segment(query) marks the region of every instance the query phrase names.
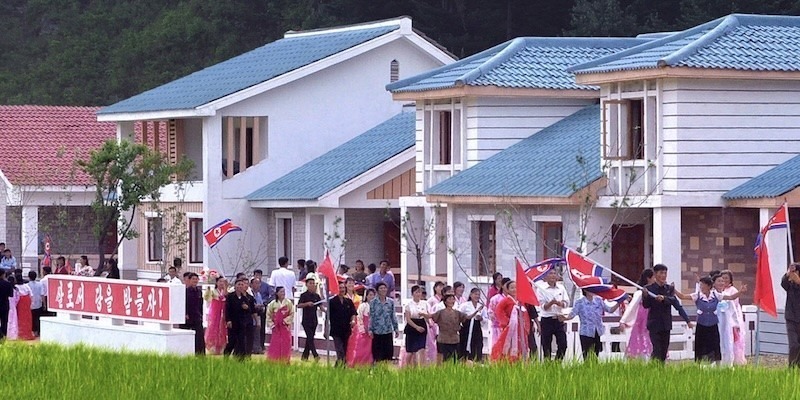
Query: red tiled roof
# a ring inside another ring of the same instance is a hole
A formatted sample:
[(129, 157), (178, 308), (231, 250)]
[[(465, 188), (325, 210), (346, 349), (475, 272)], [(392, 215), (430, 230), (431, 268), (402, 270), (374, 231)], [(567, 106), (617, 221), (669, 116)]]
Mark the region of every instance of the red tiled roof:
[(100, 147), (103, 142), (116, 137), (116, 129), (114, 123), (98, 122), (96, 116), (97, 107), (35, 106), (0, 106), (0, 145), (4, 153), (0, 158), (0, 168), (10, 182), (15, 185), (55, 186), (62, 185), (85, 185), (90, 183), (88, 177), (76, 166), (75, 161), (86, 158), (90, 150)]

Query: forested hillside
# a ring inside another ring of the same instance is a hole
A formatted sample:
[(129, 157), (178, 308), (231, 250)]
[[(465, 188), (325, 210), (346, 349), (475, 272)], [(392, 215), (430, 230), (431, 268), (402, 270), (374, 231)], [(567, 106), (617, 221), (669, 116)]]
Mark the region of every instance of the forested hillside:
[(407, 15), (413, 17), (415, 27), (459, 56), (466, 56), (516, 36), (623, 36), (646, 32), (683, 29), (733, 12), (771, 14), (800, 14), (800, 0), (125, 0), (3, 0), (0, 4), (0, 104), (106, 105), (259, 46), (281, 37), (285, 31), (342, 25)]

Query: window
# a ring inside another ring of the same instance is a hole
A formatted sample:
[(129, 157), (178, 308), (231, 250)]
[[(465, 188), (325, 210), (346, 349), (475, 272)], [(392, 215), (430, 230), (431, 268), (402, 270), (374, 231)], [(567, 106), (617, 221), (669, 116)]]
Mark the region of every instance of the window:
[(485, 221), (472, 221), (472, 245), (473, 265), (475, 276), (490, 276), (496, 272), (495, 221)]
[[(655, 127), (646, 125), (645, 113), (647, 108), (643, 99), (613, 100), (604, 100), (603, 121), (603, 156), (607, 159), (630, 160), (644, 160), (647, 156), (645, 146), (647, 141), (646, 134), (650, 131), (654, 131)], [(654, 122), (654, 117), (648, 119)], [(652, 141), (654, 137), (648, 139)]]
[(189, 264), (203, 264), (203, 243), (204, 239), (203, 222), (202, 218), (189, 218), (189, 261), (188, 259)]
[(450, 111), (439, 111), (438, 126), (438, 142), (439, 146), (438, 151), (438, 160), (437, 164), (442, 165), (450, 165), (452, 161), (452, 115)]
[(292, 252), (292, 219), (290, 215), (288, 216), (279, 216), (276, 220), (276, 240), (277, 238), (276, 248), (279, 257), (284, 256), (288, 257), (290, 260), (293, 259)]
[(432, 153), (430, 157), (433, 161), (433, 165), (444, 165), (461, 164), (461, 128), (460, 126), (461, 110), (447, 105), (448, 110), (435, 110), (432, 112), (426, 112), (428, 123), (434, 129), (426, 129), (426, 132), (430, 132), (430, 137), (432, 145)]
[(231, 177), (254, 165), (266, 157), (267, 131), (267, 117), (223, 117), (223, 163), (222, 167), (224, 177)]
[(542, 260), (550, 258), (558, 258), (562, 257), (562, 238), (563, 230), (561, 222), (539, 222), (539, 226), (537, 238), (539, 253), (539, 259)]
[(162, 218), (158, 217), (147, 218), (147, 258), (148, 262), (159, 262), (163, 261), (164, 250), (163, 245), (163, 223)]
[(392, 60), (390, 64), (390, 83), (395, 82), (399, 80), (399, 62), (396, 60)]

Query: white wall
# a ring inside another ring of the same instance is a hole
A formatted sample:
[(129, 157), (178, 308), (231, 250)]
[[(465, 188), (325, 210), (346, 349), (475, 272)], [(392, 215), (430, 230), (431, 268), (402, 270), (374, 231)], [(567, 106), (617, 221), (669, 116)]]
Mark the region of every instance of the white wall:
[[(479, 98), (462, 98), (465, 118), (462, 147), (466, 156), (466, 168), (473, 166), (499, 152), (589, 105), (593, 104), (597, 100), (589, 99), (527, 97), (481, 97)], [(424, 142), (424, 120), (423, 101), (418, 101), (416, 107), (416, 183), (418, 193), (426, 190), (424, 176), (424, 155), (430, 153), (430, 144)]]
[(663, 81), (661, 100), (663, 111), (663, 129), (664, 195), (721, 194), (737, 186), (800, 153), (800, 82), (791, 81), (684, 79), (668, 79)]
[(390, 62), (395, 59), (399, 60), (401, 76), (417, 74), (441, 65), (405, 40), (398, 40), (304, 78), (225, 108), (219, 112), (224, 116), (268, 116), (268, 142), (262, 152), (268, 157), (252, 168), (224, 182), (225, 197), (242, 197), (352, 138), (396, 115), (401, 111), (402, 103), (394, 102), (384, 86), (389, 83)]
[(466, 134), (467, 162), (469, 167), (524, 139), (587, 106), (595, 103), (595, 99), (549, 98), (500, 97), (483, 97), (467, 103), (467, 127)]

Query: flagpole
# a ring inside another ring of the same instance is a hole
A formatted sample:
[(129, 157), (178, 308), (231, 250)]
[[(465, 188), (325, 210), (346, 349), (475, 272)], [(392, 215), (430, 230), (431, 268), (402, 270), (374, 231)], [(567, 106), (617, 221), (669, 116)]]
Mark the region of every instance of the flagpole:
[(785, 199), (783, 206), (785, 210), (787, 229), (787, 237), (789, 253), (789, 257), (790, 263), (794, 263), (793, 244), (791, 236), (791, 233), (789, 217), (789, 209), (788, 204)]

